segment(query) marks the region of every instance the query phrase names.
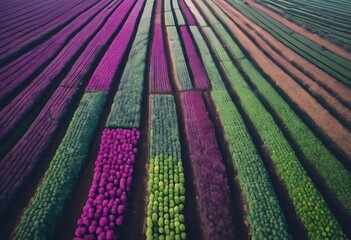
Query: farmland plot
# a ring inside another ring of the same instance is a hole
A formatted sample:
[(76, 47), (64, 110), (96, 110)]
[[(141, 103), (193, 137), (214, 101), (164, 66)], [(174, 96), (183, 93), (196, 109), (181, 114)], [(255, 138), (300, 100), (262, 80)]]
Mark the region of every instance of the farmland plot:
[[(253, 1), (185, 0), (81, 0), (37, 1), (3, 0), (0, 6), (0, 239), (259, 239), (351, 239), (351, 55), (347, 50), (350, 28), (346, 21), (349, 11), (349, 3), (343, 0), (332, 4), (323, 0), (299, 1), (265, 0), (257, 4)], [(286, 21), (279, 14), (286, 14), (297, 23), (325, 34), (332, 18), (335, 23), (327, 38), (317, 37), (307, 30)], [(322, 12), (323, 20), (312, 11), (313, 6)]]

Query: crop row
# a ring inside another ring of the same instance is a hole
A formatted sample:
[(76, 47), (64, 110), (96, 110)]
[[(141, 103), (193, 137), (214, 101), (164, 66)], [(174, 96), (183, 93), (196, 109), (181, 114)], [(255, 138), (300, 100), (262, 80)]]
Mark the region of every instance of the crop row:
[(203, 65), (196, 51), (196, 49), (192, 39), (186, 26), (181, 26), (180, 29), (183, 42), (184, 42), (185, 50), (189, 64), (193, 77), (193, 82), (196, 89), (204, 90), (205, 89), (209, 89), (209, 84), (206, 73), (204, 69)]
[(297, 215), (304, 225), (307, 231), (309, 237), (337, 236), (341, 239), (345, 237), (339, 224), (334, 217), (320, 194), (315, 187), (300, 163), (291, 147), (287, 141), (271, 115), (267, 112), (262, 103), (248, 85), (232, 62), (223, 61), (222, 56), (227, 54), (212, 31), (209, 27), (204, 27), (203, 30), (216, 53), (221, 51), (222, 55), (217, 55), (221, 66), (231, 86), (231, 89), (236, 93), (245, 112), (249, 116), (265, 147), (270, 154), (271, 160), (275, 166), (275, 170), (280, 179), (287, 189), (290, 197), (295, 207)]
[(186, 23), (179, 6), (178, 0), (172, 0), (172, 9), (176, 17), (177, 21), (177, 25), (179, 26), (186, 25)]
[(173, 96), (169, 95), (151, 95), (151, 108), (150, 113), (151, 117), (150, 138), (150, 162), (148, 170), (148, 201), (146, 223), (147, 227), (146, 232), (146, 239), (185, 239), (186, 237), (183, 212), (185, 200), (184, 173), (181, 158), (181, 150), (179, 138), (177, 119), (176, 108)]
[[(111, 13), (111, 9), (105, 7), (108, 5), (107, 1), (101, 1), (101, 2), (76, 18), (71, 23), (49, 39), (34, 49), (19, 57), (14, 61), (8, 64), (0, 69), (0, 77), (2, 80), (0, 83), (0, 101), (4, 100), (20, 86), (23, 84), (28, 84), (30, 80), (29, 77), (31, 76), (42, 67), (46, 67), (50, 63), (50, 59), (54, 57), (65, 45), (70, 40), (74, 37), (75, 33), (81, 29), (92, 21), (96, 22), (90, 26), (99, 26), (100, 22), (93, 19), (103, 19)], [(12, 80), (16, 78), (16, 82)]]
[(89, 148), (104, 107), (107, 95), (105, 92), (91, 92), (85, 94), (82, 99), (78, 108), (75, 113), (64, 137), (42, 181), (29, 205), (26, 209), (16, 230), (15, 239), (41, 239), (50, 238), (54, 232), (62, 215), (67, 201), (71, 196), (81, 170), (87, 160), (89, 152)]
[(119, 127), (126, 128), (138, 128), (140, 124), (141, 105), (145, 82), (145, 76), (147, 57), (147, 52), (149, 44), (149, 33), (151, 28), (152, 14), (154, 4), (154, 0), (146, 1), (144, 9), (132, 47), (129, 56), (128, 61), (123, 73), (118, 90), (114, 98), (110, 114), (107, 120), (106, 127), (111, 128), (115, 128)]
[[(28, 20), (24, 22), (19, 21), (22, 19), (12, 20), (8, 21), (6, 26), (0, 29), (0, 48), (3, 48), (14, 40), (15, 40), (31, 32), (41, 28), (44, 29), (52, 24), (49, 23), (53, 21), (59, 16), (63, 14), (67, 14), (68, 11), (73, 8), (77, 9), (72, 13), (76, 13), (77, 10), (81, 10), (81, 6), (77, 7), (77, 3), (61, 1), (57, 3), (53, 6), (48, 6), (44, 13), (41, 17), (39, 12), (35, 19), (31, 19), (31, 21), (27, 21), (31, 18), (25, 20)], [(59, 20), (63, 22), (71, 16), (67, 15), (62, 19)], [(18, 21), (17, 22), (13, 24), (14, 21)], [(88, 5), (91, 5), (91, 1)]]
[[(346, 156), (351, 155), (350, 149), (348, 147), (351, 143), (351, 133), (339, 122), (337, 118), (327, 111), (327, 109), (323, 106), (291, 77), (282, 69), (266, 56), (244, 33), (231, 21), (228, 18), (214, 3), (209, 2), (211, 6), (221, 19), (230, 29), (234, 33), (238, 42), (245, 49), (256, 64), (257, 64), (261, 71), (268, 75), (270, 80), (281, 92), (283, 96), (290, 101), (293, 106), (303, 112), (304, 115), (310, 119), (310, 124), (312, 124), (322, 131), (323, 131), (324, 136), (334, 143)], [(328, 105), (328, 109), (332, 109), (339, 114), (347, 123), (351, 116), (351, 112), (347, 108), (336, 102), (332, 95), (331, 95), (324, 91), (323, 101)], [(232, 41), (236, 45), (232, 38), (228, 40)], [(219, 36), (222, 32), (218, 32)], [(239, 49), (237, 45), (235, 49)], [(333, 129), (329, 127), (332, 125)]]
[(184, 15), (187, 22), (187, 25), (191, 26), (196, 24), (196, 22), (192, 14), (186, 4), (184, 0), (179, 0), (180, 9), (181, 9)]
[(168, 69), (165, 51), (164, 38), (163, 40), (162, 17), (162, 1), (157, 1), (156, 5), (156, 9), (157, 13), (154, 17), (154, 27), (152, 39), (152, 43), (150, 55), (150, 63), (149, 80), (150, 84), (149, 89), (150, 92), (163, 92), (167, 93), (171, 92), (171, 85), (170, 85)]
[(167, 26), (175, 26), (175, 22), (174, 20), (172, 11), (169, 11), (164, 13), (165, 25), (165, 26), (169, 27)]
[(43, 0), (39, 0), (35, 2), (27, 2), (20, 5), (17, 4), (19, 3), (15, 1), (7, 2), (3, 2), (2, 5), (2, 10), (3, 14), (0, 17), (0, 22), (3, 23), (9, 20), (10, 19), (14, 18), (14, 19), (26, 13), (30, 15), (33, 15), (30, 12), (36, 13), (35, 9), (36, 10), (43, 8), (45, 9), (45, 7), (47, 3)]
[[(286, 72), (308, 92), (316, 98), (326, 106), (333, 109), (333, 111), (337, 112), (339, 119), (343, 118), (346, 123), (347, 119), (351, 119), (350, 115), (351, 113), (342, 103), (349, 106), (351, 102), (351, 97), (347, 88), (341, 83), (320, 69), (280, 42), (275, 40), (269, 33), (264, 33), (260, 32), (261, 28), (241, 14), (239, 11), (231, 7), (228, 3), (222, 2), (217, 2), (218, 6), (226, 13), (227, 13), (229, 18), (225, 17), (221, 11), (218, 15), (223, 16), (223, 22), (228, 23), (228, 27), (233, 31), (234, 35), (239, 36), (234, 32), (241, 32), (248, 36), (263, 53), (271, 59), (273, 59), (273, 62)], [(244, 46), (247, 44), (241, 44)]]
[[(0, 30), (1, 38), (0, 42), (5, 43), (6, 46), (6, 41), (2, 41), (6, 39), (17, 33), (26, 33), (26, 28), (29, 28), (31, 30), (35, 29), (35, 24), (38, 24), (38, 20), (38, 19), (42, 18), (44, 22), (40, 23), (44, 26), (57, 17), (56, 13), (62, 13), (63, 8), (66, 12), (68, 7), (73, 7), (77, 3), (70, 3), (64, 0), (60, 2), (51, 2), (41, 9), (34, 9), (29, 13), (23, 14), (19, 16), (9, 16), (9, 20), (2, 22), (7, 24), (2, 26)], [(51, 10), (53, 16), (47, 16)], [(3, 34), (8, 33), (8, 36)], [(30, 23), (34, 23), (34, 27), (32, 24)]]
[[(83, 97), (66, 133), (64, 138), (58, 149), (41, 185), (30, 205), (23, 216), (22, 222), (18, 225), (18, 234), (19, 238), (26, 232), (32, 232), (36, 237), (40, 236), (47, 237), (54, 232), (56, 225), (62, 214), (64, 207), (72, 192), (79, 175), (80, 170), (84, 165), (87, 159), (92, 139), (103, 110), (107, 96), (107, 92), (87, 92)], [(115, 45), (124, 41), (129, 41), (135, 24), (140, 11), (143, 5), (143, 1), (139, 1), (135, 6), (118, 36), (122, 35), (114, 41), (111, 45), (108, 51), (115, 51)], [(114, 59), (109, 59), (118, 62), (121, 56), (125, 53), (126, 47), (123, 49), (118, 49), (122, 52), (114, 52)], [(32, 218), (35, 215), (38, 222), (33, 225), (26, 223), (26, 218)], [(113, 78), (114, 72), (118, 70), (119, 65), (110, 68), (112, 72), (107, 81), (111, 82)], [(97, 86), (97, 77), (92, 77), (88, 86)], [(107, 70), (109, 66), (99, 65), (95, 71)], [(49, 222), (52, 224), (47, 229), (42, 224), (36, 224), (38, 223), (45, 223)], [(104, 84), (105, 91), (110, 91), (110, 84)], [(47, 204), (48, 199), (54, 200), (56, 204)], [(63, 169), (68, 169), (69, 172), (64, 171), (62, 176), (58, 174)], [(43, 204), (46, 208), (40, 208)]]
[(263, 28), (286, 45), (295, 51), (308, 60), (315, 64), (320, 68), (324, 70), (345, 84), (350, 86), (350, 77), (351, 73), (349, 69), (351, 69), (351, 64), (346, 60), (333, 53), (326, 50), (323, 50), (311, 41), (300, 35), (296, 33), (291, 34), (291, 30), (276, 20), (275, 20), (266, 14), (257, 10), (253, 8), (248, 7), (244, 4), (238, 2), (234, 2), (230, 0), (229, 3), (230, 3), (247, 17)]
[(234, 236), (234, 230), (231, 212), (229, 182), (225, 166), (219, 150), (213, 126), (208, 114), (200, 92), (188, 91), (181, 93), (181, 102), (184, 118), (186, 135), (189, 143), (189, 151), (191, 166), (194, 178), (194, 182), (198, 208), (204, 239), (232, 239)]
[(63, 27), (68, 23), (81, 14), (94, 4), (94, 1), (84, 1), (81, 6), (79, 5), (72, 7), (65, 12), (58, 18), (57, 18), (48, 26), (47, 26), (44, 31), (42, 27), (27, 33), (23, 36), (16, 38), (14, 37), (11, 42), (9, 42), (6, 46), (1, 48), (0, 55), (0, 62), (14, 54), (19, 52), (27, 46), (39, 40), (49, 34), (50, 32), (58, 30)]
[[(314, 134), (310, 129), (278, 93), (267, 81), (247, 58), (238, 60), (240, 66), (261, 95), (273, 110), (276, 116), (278, 116), (284, 127), (292, 138), (297, 144), (304, 157), (314, 168), (325, 183), (329, 190), (335, 193), (342, 206), (351, 214), (351, 175), (335, 157), (330, 152)], [(232, 49), (229, 47), (232, 52), (237, 51), (238, 47)]]
[(207, 45), (201, 35), (197, 27), (191, 27), (191, 31), (193, 35), (200, 52), (201, 57), (213, 88), (211, 95), (219, 115), (220, 122), (224, 131), (224, 137), (228, 144), (234, 167), (238, 175), (238, 179), (244, 199), (244, 203), (246, 207), (246, 220), (248, 221), (250, 234), (254, 239), (276, 237), (280, 239), (285, 239), (289, 236), (286, 223), (277, 198), (264, 165), (239, 112), (229, 95), (224, 85)]
[(192, 81), (191, 80), (186, 62), (186, 61), (180, 40), (178, 35), (177, 28), (174, 26), (168, 26), (170, 27), (166, 27), (167, 31), (168, 41), (170, 49), (171, 60), (173, 65), (174, 74), (176, 79), (176, 82), (180, 90), (188, 90), (193, 89)]
[[(106, 23), (102, 27), (104, 16), (101, 15), (93, 21), (73, 38), (47, 67), (19, 94), (3, 109), (1, 110), (0, 114), (3, 116), (0, 121), (0, 125), (6, 126), (0, 134), (0, 139), (6, 136), (9, 132), (13, 130), (23, 117), (26, 114), (32, 110), (45, 92), (53, 85), (60, 81), (63, 81), (73, 76), (79, 77), (75, 81), (81, 81), (81, 76), (88, 71), (90, 65), (91, 65), (101, 48), (100, 46), (106, 44), (113, 34), (118, 28), (122, 21), (128, 14), (134, 2), (133, 0), (129, 0), (122, 3), (109, 17)], [(67, 66), (76, 58), (75, 56), (80, 50), (84, 50), (77, 59), (70, 72), (66, 75), (64, 80), (60, 76)], [(114, 29), (108, 28), (107, 25), (111, 22), (117, 25)], [(81, 71), (76, 71), (77, 67)]]
[[(74, 63), (72, 68), (48, 101), (32, 124), (28, 130), (1, 162), (1, 168), (0, 173), (6, 176), (6, 180), (0, 183), (1, 192), (0, 199), (1, 205), (0, 210), (4, 210), (7, 204), (17, 193), (23, 184), (30, 175), (39, 161), (44, 152), (50, 145), (53, 140), (55, 134), (58, 130), (63, 118), (71, 106), (71, 103), (76, 96), (80, 85), (87, 79), (81, 79), (86, 73), (98, 54), (99, 46), (99, 40), (103, 40), (102, 35), (108, 37), (108, 32), (99, 32), (102, 36), (98, 34), (93, 44), (89, 45), (90, 47), (87, 52), (83, 52), (76, 63)], [(112, 22), (117, 16), (112, 15)], [(110, 30), (114, 28), (109, 27)]]
[(122, 225), (127, 203), (127, 195), (131, 187), (133, 177), (132, 177), (135, 161), (135, 156), (137, 152), (136, 145), (140, 136), (140, 132), (136, 129), (105, 129), (102, 134), (99, 153), (95, 162), (93, 181), (89, 191), (87, 202), (83, 208), (83, 212), (78, 221), (78, 226), (75, 232), (76, 239), (115, 239), (115, 228)]
[(136, 25), (137, 19), (140, 14), (144, 1), (138, 1), (129, 15), (121, 30), (112, 42), (107, 51), (99, 63), (92, 76), (86, 88), (86, 91), (109, 91), (110, 88), (118, 69), (120, 68), (122, 60), (130, 43)]
[(203, 17), (202, 16), (202, 15), (198, 10), (194, 4), (191, 0), (184, 0), (187, 6), (193, 15), (196, 19), (197, 22), (199, 26), (207, 26), (207, 24)]

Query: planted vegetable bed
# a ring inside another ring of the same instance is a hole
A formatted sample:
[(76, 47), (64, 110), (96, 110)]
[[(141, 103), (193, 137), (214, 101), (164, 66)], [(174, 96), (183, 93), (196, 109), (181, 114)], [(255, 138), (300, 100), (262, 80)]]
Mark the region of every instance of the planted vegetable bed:
[[(0, 6), (0, 239), (218, 239), (351, 239), (351, 142), (350, 53), (332, 43), (326, 50), (311, 38), (305, 38), (287, 25), (266, 14), (259, 5), (236, 1), (170, 0), (79, 0), (37, 1), (3, 0)], [(297, 1), (265, 0), (265, 4), (273, 10), (291, 13), (294, 19), (318, 27), (326, 32), (328, 19), (323, 22), (308, 9), (296, 9)], [(337, 24), (329, 33), (350, 31), (345, 21), (349, 3), (343, 0), (333, 6), (321, 0), (313, 0), (328, 17), (338, 9), (342, 15), (336, 16)], [(302, 1), (309, 9), (312, 3)]]

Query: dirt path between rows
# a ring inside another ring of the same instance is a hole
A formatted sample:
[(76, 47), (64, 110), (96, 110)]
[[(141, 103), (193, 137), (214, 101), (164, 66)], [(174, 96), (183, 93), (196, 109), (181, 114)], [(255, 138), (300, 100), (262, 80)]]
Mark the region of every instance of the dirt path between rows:
[[(297, 105), (299, 109), (309, 116), (316, 126), (322, 130), (338, 147), (340, 149), (351, 159), (351, 132), (342, 126), (338, 120), (337, 120), (310, 95), (287, 74), (269, 59), (228, 17), (225, 17), (224, 21), (241, 44), (251, 56), (259, 67), (271, 78), (275, 85), (285, 93), (289, 99)], [(214, 0), (217, 4), (221, 5), (223, 10), (226, 11), (233, 8), (221, 1)]]
[(315, 34), (292, 22), (286, 19), (280, 15), (266, 8), (260, 4), (255, 2), (254, 0), (245, 0), (248, 4), (264, 12), (276, 20), (280, 22), (288, 27), (294, 31), (300, 34), (314, 42), (335, 53), (341, 56), (350, 61), (351, 61), (351, 53), (338, 46), (330, 41)]
[[(223, 8), (240, 28), (254, 40), (259, 49), (266, 53), (267, 55), (272, 57), (273, 61), (277, 63), (283, 70), (288, 72), (303, 83), (299, 83), (309, 92), (318, 99), (322, 99), (322, 102), (327, 104), (327, 107), (333, 112), (346, 123), (347, 127), (351, 125), (351, 111), (343, 105), (333, 96), (292, 64), (292, 62), (302, 62), (301, 69), (308, 65), (314, 66), (290, 49), (281, 43), (267, 32), (248, 19), (239, 12), (233, 8), (226, 8), (226, 4), (219, 3)], [(341, 86), (336, 80), (333, 82), (329, 82), (324, 79), (321, 80), (329, 84), (328, 86), (332, 88), (332, 91), (337, 93), (348, 105), (351, 106), (351, 95), (349, 89)]]

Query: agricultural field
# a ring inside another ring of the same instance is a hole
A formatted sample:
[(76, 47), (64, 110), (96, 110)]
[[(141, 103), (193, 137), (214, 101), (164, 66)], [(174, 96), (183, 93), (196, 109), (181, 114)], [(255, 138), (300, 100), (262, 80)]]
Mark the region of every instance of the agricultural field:
[(281, 0), (262, 0), (261, 3), (268, 8), (273, 11), (317, 34), (327, 38), (336, 43), (349, 49), (351, 49), (351, 28), (350, 24), (351, 12), (351, 3), (348, 1), (338, 1), (316, 0), (309, 1), (299, 0), (298, 1), (294, 0), (287, 1)]
[(0, 0), (0, 239), (107, 239), (203, 239), (208, 240), (245, 239), (351, 239), (351, 51), (351, 4), (345, 0), (121, 0)]

